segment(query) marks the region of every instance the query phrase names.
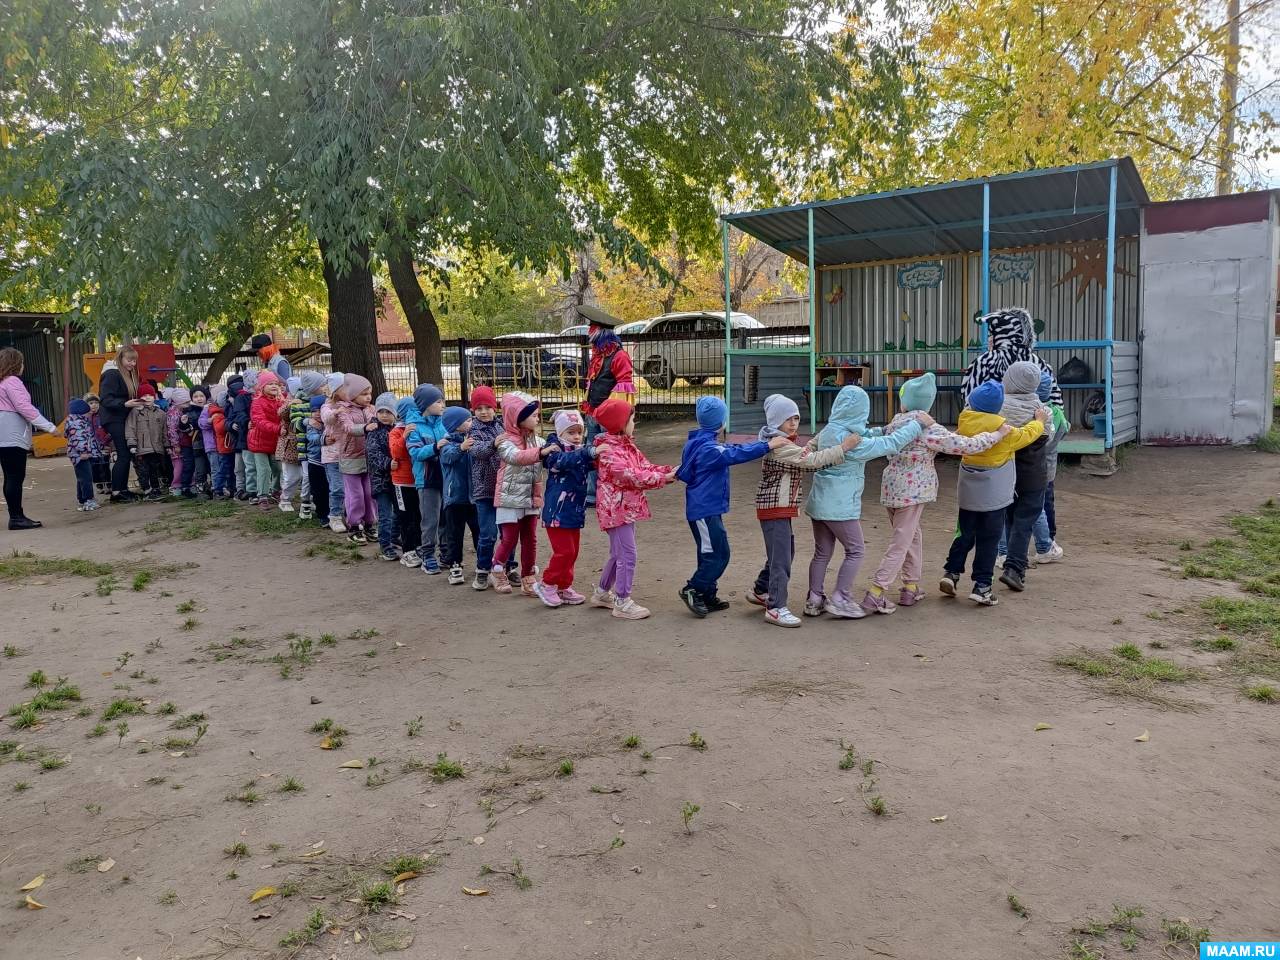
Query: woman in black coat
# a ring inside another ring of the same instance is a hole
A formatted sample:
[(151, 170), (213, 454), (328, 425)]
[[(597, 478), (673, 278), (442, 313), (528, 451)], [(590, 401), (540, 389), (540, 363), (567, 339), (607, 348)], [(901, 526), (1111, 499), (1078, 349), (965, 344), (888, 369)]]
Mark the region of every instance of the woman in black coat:
[(105, 369), (101, 375), (99, 389), (100, 402), (99, 423), (110, 435), (117, 456), (111, 471), (111, 502), (124, 502), (134, 498), (128, 489), (129, 469), (131, 460), (126, 435), (126, 422), (130, 411), (146, 402), (137, 398), (139, 383), (138, 368), (139, 356), (134, 346), (124, 345), (118, 351), (115, 358), (115, 369)]

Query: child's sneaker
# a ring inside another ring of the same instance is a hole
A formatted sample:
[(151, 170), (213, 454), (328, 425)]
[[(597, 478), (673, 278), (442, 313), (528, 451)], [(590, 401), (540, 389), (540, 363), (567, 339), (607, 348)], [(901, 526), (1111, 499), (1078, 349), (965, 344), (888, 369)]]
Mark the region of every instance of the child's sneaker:
[(914, 587), (909, 587), (903, 586), (900, 592), (898, 606), (912, 606), (924, 599), (925, 593), (918, 586)]
[(1060, 561), (1064, 555), (1063, 549), (1053, 540), (1048, 551), (1044, 553), (1037, 552), (1035, 556), (1035, 562), (1038, 564), (1046, 564)]
[(557, 588), (553, 586), (540, 581), (536, 581), (533, 586), (536, 595), (547, 607), (554, 608), (561, 606), (563, 602), (560, 597)]
[(274, 505), (271, 499), (266, 497), (260, 499), (258, 504), (260, 511), (265, 513), (273, 510)]
[(299, 519), (304, 520), (309, 520), (313, 519), (314, 513), (314, 507), (311, 501), (304, 500), (300, 504), (297, 511)]
[(767, 594), (763, 594), (756, 591), (754, 585), (746, 591), (745, 598), (748, 603), (762, 607), (768, 607), (768, 598)]
[(101, 505), (97, 499), (91, 499), (86, 505), (88, 510), (95, 511), (100, 509)]
[(998, 599), (994, 594), (991, 585), (975, 585), (968, 598), (978, 604), (985, 606), (993, 606), (998, 604)]
[[(490, 579), (496, 592), (500, 594), (512, 594), (512, 587), (509, 576), (504, 568), (498, 567), (493, 570), (490, 575)], [(424, 570), (426, 565), (424, 561)]]
[(808, 594), (803, 612), (805, 616), (814, 617), (821, 616), (824, 611), (826, 603), (826, 597), (822, 595)]
[(421, 559), (421, 566), (423, 573), (434, 576), (439, 575), (442, 571), (437, 558), (433, 555), (429, 555)]
[(638, 604), (630, 597), (616, 599), (611, 613), (614, 618), (629, 620), (637, 620), (646, 618), (650, 616), (650, 610)]
[(865, 610), (850, 599), (835, 597), (827, 600), (824, 606), (824, 611), (833, 617), (849, 619), (858, 619), (863, 618), (867, 615)]
[(523, 596), (530, 597), (534, 597), (538, 596), (535, 586), (539, 581), (535, 575), (521, 577), (521, 592)]
[(399, 558), (394, 548), (390, 547), (380, 549), (378, 556), (381, 560), (389, 562), (396, 562)]
[(165, 498), (164, 494), (158, 490), (152, 490), (144, 495), (143, 499), (148, 502), (162, 502)]
[(709, 612), (706, 604), (700, 593), (692, 587), (687, 585), (679, 591), (679, 597), (694, 616), (700, 619), (705, 618)]
[(346, 532), (347, 528), (342, 518), (335, 516), (330, 518), (329, 523), (329, 527), (332, 532), (341, 534)]
[(415, 550), (410, 550), (402, 554), (399, 559), (401, 564), (406, 567), (412, 569), (421, 565), (421, 558)]
[(294, 512), (294, 508), (291, 502), (287, 500), (281, 500), (277, 508), (282, 512), (286, 512), (290, 513)]
[(558, 595), (562, 603), (566, 605), (579, 605), (584, 603), (588, 598), (569, 587), (559, 589)]
[(772, 609), (766, 609), (764, 616), (766, 622), (777, 626), (789, 628), (797, 628), (802, 626), (802, 621), (798, 618), (786, 607)]
[(490, 582), (490, 575), (488, 571), (477, 569), (474, 574), (472, 585), (473, 590), (482, 591), (488, 589)]
[(896, 606), (887, 599), (883, 594), (877, 596), (868, 589), (861, 603), (861, 608), (868, 613), (873, 613), (889, 615), (896, 611)]
[(939, 591), (944, 595), (950, 597), (955, 597), (957, 592), (957, 585), (958, 577), (948, 572), (943, 575), (939, 582)]
[(1000, 581), (1012, 590), (1016, 592), (1021, 592), (1025, 590), (1025, 582), (1022, 574), (1017, 571), (1010, 568), (1005, 568), (999, 577)]
[(93, 508), (89, 504), (89, 502), (86, 502), (78, 504), (77, 509), (78, 512), (84, 512), (91, 511)]
[[(352, 543), (357, 544), (364, 544), (368, 542), (362, 525), (357, 525), (352, 527), (347, 539)], [(271, 509), (268, 504), (267, 509)]]
[(613, 609), (616, 603), (617, 598), (612, 590), (603, 590), (598, 586), (593, 589), (589, 604), (594, 607)]
[(704, 596), (703, 599), (708, 611), (711, 612), (720, 612), (729, 609), (732, 605), (727, 601), (718, 597), (714, 597), (708, 598)]
[(465, 576), (462, 568), (460, 564), (452, 564), (448, 578), (448, 584), (453, 585), (462, 585), (465, 581)]

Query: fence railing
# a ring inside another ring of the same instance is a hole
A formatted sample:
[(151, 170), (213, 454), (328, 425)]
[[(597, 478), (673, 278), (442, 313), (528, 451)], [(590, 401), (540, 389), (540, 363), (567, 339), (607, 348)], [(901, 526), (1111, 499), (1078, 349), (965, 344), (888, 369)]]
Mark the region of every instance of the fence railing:
[[(474, 384), (487, 383), (499, 393), (516, 388), (537, 397), (546, 408), (577, 405), (585, 396), (590, 349), (584, 336), (518, 335), (491, 339), (461, 339), (445, 341), (442, 346), (442, 389), (450, 403), (464, 402)], [(704, 394), (724, 394), (725, 342), (722, 335), (693, 332), (677, 334), (642, 334), (622, 337), (635, 369), (639, 403), (656, 412), (664, 409), (685, 410)], [(388, 390), (407, 396), (419, 382), (413, 343), (379, 344), (379, 353)], [(735, 348), (767, 348), (808, 346), (808, 327), (734, 330)], [(177, 354), (177, 364), (194, 380), (200, 382), (216, 354), (201, 352)], [(305, 362), (292, 364), (295, 375), (304, 370), (331, 371), (331, 352), (323, 350)], [(240, 352), (222, 379), (259, 364), (254, 351)]]

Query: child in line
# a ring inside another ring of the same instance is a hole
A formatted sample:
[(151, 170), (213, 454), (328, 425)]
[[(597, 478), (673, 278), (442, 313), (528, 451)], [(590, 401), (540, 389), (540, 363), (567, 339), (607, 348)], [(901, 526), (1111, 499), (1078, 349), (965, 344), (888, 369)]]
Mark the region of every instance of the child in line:
[(284, 410), (285, 423), (282, 428), (282, 461), (281, 510), (291, 510), (294, 492), (299, 496), (298, 517), (302, 520), (311, 520), (314, 514), (309, 464), (309, 452), (306, 423), (311, 414), (310, 398), (322, 390), (325, 381), (323, 375), (315, 371), (305, 371), (300, 376), (289, 379), (295, 388), (289, 391), (289, 402)]
[(345, 373), (332, 372), (326, 376), (326, 400), (321, 406), (318, 416), (314, 417), (313, 424), (321, 434), (321, 464), (326, 474), (329, 493), (329, 526), (334, 533), (345, 533), (347, 529), (344, 521), (345, 505), (344, 483), (339, 465), (338, 444), (340, 438), (336, 426), (337, 394), (345, 382)]
[(182, 439), (179, 427), (179, 419), (185, 407), (190, 404), (190, 391), (184, 387), (174, 387), (167, 390), (169, 403), (166, 412), (166, 435), (169, 452), (170, 464), (167, 474), (170, 495), (177, 496), (181, 493), (181, 483), (183, 474)]
[(287, 403), (280, 378), (269, 371), (257, 375), (254, 389), (255, 393), (250, 408), (250, 423), (247, 448), (252, 457), (256, 501), (263, 513), (273, 508), (273, 493), (279, 476), (280, 464), (275, 455), (283, 425), (281, 415)]
[(600, 580), (591, 597), (591, 606), (610, 609), (614, 618), (628, 620), (644, 619), (650, 615), (650, 610), (637, 604), (631, 596), (637, 559), (635, 523), (652, 518), (645, 492), (674, 482), (677, 468), (652, 464), (640, 451), (633, 440), (635, 425), (634, 407), (625, 400), (609, 399), (595, 408), (592, 415), (604, 432), (596, 437), (594, 447), (597, 475), (596, 503), (599, 526), (609, 537), (609, 552)]
[(419, 500), (414, 477), (413, 464), (405, 439), (408, 421), (420, 415), (412, 398), (403, 398), (396, 403), (396, 424), (391, 430), (388, 437), (388, 447), (391, 460), (390, 469), (391, 488), (401, 548), (400, 563), (410, 569), (422, 566), (419, 551), (421, 532), (421, 518)]
[(1010, 365), (1003, 376), (1004, 400), (1000, 415), (1013, 427), (1024, 426), (1037, 414), (1043, 412), (1050, 415), (1043, 436), (1017, 451), (1014, 458), (1015, 466), (1014, 500), (1007, 508), (1005, 525), (1008, 539), (1007, 551), (1000, 580), (1013, 591), (1020, 592), (1024, 589), (1032, 527), (1042, 512), (1048, 478), (1047, 463), (1048, 445), (1053, 439), (1051, 412), (1038, 397), (1042, 369), (1031, 361), (1019, 361)]
[(447, 407), (442, 415), (442, 421), (447, 433), (447, 444), (440, 449), (439, 458), (443, 473), (442, 495), (445, 520), (445, 535), (442, 539), (442, 563), (450, 568), (448, 580), (449, 585), (461, 585), (466, 582), (462, 564), (464, 543), (467, 531), (470, 531), (473, 548), (478, 554), (479, 532), (476, 511), (471, 498), (471, 448), (474, 442), (469, 434), (472, 419), (470, 413), (463, 407)]
[(102, 452), (93, 424), (90, 405), (84, 399), (74, 398), (68, 403), (68, 413), (64, 425), (64, 433), (67, 443), (67, 455), (72, 465), (76, 480), (77, 511), (94, 511), (100, 507), (95, 496), (93, 476), (93, 463), (101, 457)]
[(257, 385), (259, 371), (247, 370), (242, 374), (243, 390), (240, 400), (243, 410), (237, 410), (237, 426), (243, 424), (244, 450), (243, 465), (245, 474), (246, 500), (255, 504), (259, 503), (257, 473), (257, 459), (247, 445), (252, 425), (252, 403), (258, 394)]
[(235, 476), (235, 455), (232, 438), (229, 434), (226, 413), (229, 403), (228, 388), (219, 384), (213, 387), (213, 398), (208, 407), (210, 423), (213, 429), (216, 452), (218, 457), (213, 479), (213, 493), (219, 499), (226, 499), (234, 496)]
[(546, 456), (544, 463), (547, 474), (542, 520), (552, 547), (552, 555), (534, 591), (547, 607), (582, 604), (587, 598), (572, 589), (575, 565), (579, 554), (581, 531), (585, 521), (588, 480), (594, 468), (594, 446), (582, 446), (585, 436), (585, 425), (581, 414), (573, 410), (562, 410), (553, 417), (554, 432), (547, 438), (547, 448), (553, 451)]
[(95, 497), (100, 496), (107, 497), (110, 493), (110, 471), (112, 446), (109, 432), (101, 424), (99, 417), (101, 399), (96, 393), (90, 392), (82, 397), (89, 407), (89, 418), (100, 452), (92, 461), (93, 482)]
[(696, 569), (678, 595), (697, 618), (705, 618), (709, 612), (727, 609), (728, 603), (718, 598), (718, 581), (730, 562), (730, 550), (722, 515), (729, 512), (729, 467), (764, 457), (769, 451), (789, 442), (784, 436), (747, 444), (729, 444), (722, 442), (721, 434), (727, 419), (727, 407), (720, 397), (703, 396), (698, 399), (695, 410), (698, 427), (689, 433), (676, 476), (686, 484), (685, 513), (694, 539), (696, 554)]
[(377, 514), (372, 495), (368, 470), (366, 435), (376, 428), (372, 410), (372, 385), (366, 377), (349, 373), (344, 375), (343, 386), (334, 392), (334, 410), (333, 421), (337, 438), (337, 461), (343, 484), (348, 538), (353, 543), (364, 544), (374, 532)]
[(206, 403), (202, 408), (197, 420), (201, 436), (201, 449), (207, 461), (208, 481), (208, 496), (213, 497), (217, 491), (217, 479), (221, 466), (221, 460), (217, 450), (217, 440), (211, 417), (212, 411), (215, 407), (215, 388), (206, 386)]
[(540, 402), (527, 394), (518, 391), (504, 394), (501, 403), (504, 429), (494, 444), (500, 461), (497, 474), (494, 503), (500, 539), (494, 554), (491, 576), (496, 592), (505, 594), (513, 592), (506, 564), (514, 556), (517, 540), (520, 545), (520, 574), (522, 595), (535, 597), (537, 540), (536, 523), (543, 502), (542, 461), (552, 451), (538, 434)]
[(199, 425), (200, 417), (208, 400), (208, 387), (198, 384), (190, 390), (190, 402), (181, 410), (178, 422), (181, 442), (182, 464), (181, 496), (190, 499), (205, 491), (209, 473), (209, 462), (204, 450), (204, 435)]
[(839, 444), (820, 451), (801, 446), (795, 439), (800, 427), (800, 412), (797, 404), (790, 398), (774, 393), (764, 400), (765, 425), (758, 434), (759, 441), (768, 442), (777, 437), (784, 437), (788, 442), (770, 450), (762, 462), (762, 472), (755, 503), (766, 551), (766, 561), (747, 597), (748, 602), (765, 607), (765, 621), (774, 625), (792, 628), (801, 627), (801, 621), (789, 610), (788, 591), (794, 552), (793, 519), (797, 517), (803, 493), (803, 477), (805, 472), (815, 471), (840, 462), (862, 440), (858, 434), (851, 433)]
[(1037, 565), (1059, 562), (1063, 557), (1064, 551), (1056, 540), (1057, 529), (1054, 496), (1054, 486), (1058, 461), (1058, 447), (1069, 431), (1069, 424), (1061, 404), (1051, 402), (1054, 379), (1048, 371), (1042, 371), (1040, 386), (1037, 391), (1038, 398), (1050, 407), (1054, 434), (1046, 447), (1047, 482), (1044, 505), (1040, 516), (1033, 527), (1033, 535), (1037, 550), (1035, 561)]
[(301, 428), (304, 432), (307, 449), (307, 469), (309, 484), (316, 511), (316, 519), (321, 527), (330, 527), (330, 506), (331, 500), (328, 476), (322, 459), (324, 446), (324, 430), (320, 423), (320, 412), (328, 398), (327, 381), (319, 394), (309, 397), (308, 414), (299, 426), (295, 425), (294, 430)]
[(134, 459), (146, 500), (154, 502), (163, 499), (162, 482), (162, 460), (169, 456), (166, 434), (166, 413), (155, 404), (157, 395), (154, 386), (144, 381), (138, 388), (137, 398), (145, 401), (143, 405), (130, 410), (126, 422), (126, 439), (130, 454)]
[[(954, 597), (970, 550), (974, 551), (973, 588), (968, 598), (981, 606), (995, 606), (999, 601), (991, 589), (998, 541), (1004, 526), (1006, 509), (1013, 500), (1016, 471), (1013, 461), (1014, 453), (1042, 437), (1049, 415), (1047, 409), (1042, 407), (1026, 425), (1013, 430), (984, 453), (968, 455), (962, 458), (957, 481), (958, 520), (957, 533), (949, 552), (938, 588), (944, 595)], [(969, 437), (998, 430), (1006, 422), (1000, 413), (1005, 401), (1003, 385), (996, 381), (987, 381), (970, 392), (966, 407), (959, 416), (956, 433)]]
[(225, 427), (228, 445), (232, 449), (234, 498), (240, 501), (246, 501), (251, 494), (246, 485), (247, 435), (247, 418), (242, 428), (239, 417), (242, 409), (246, 418), (248, 413), (246, 402), (243, 375), (235, 374), (228, 379), (227, 385), (228, 391), (225, 403)]
[[(812, 522), (815, 550), (809, 569), (809, 583), (804, 614), (818, 617), (823, 611), (837, 618), (858, 619), (867, 614), (852, 595), (853, 585), (865, 553), (860, 517), (866, 461), (899, 452), (919, 436), (934, 420), (926, 413), (917, 412), (895, 430), (866, 427), (870, 411), (870, 397), (861, 387), (850, 385), (841, 389), (834, 400), (829, 421), (816, 438), (816, 448), (822, 450), (840, 444), (852, 433), (862, 438), (858, 445), (846, 453), (840, 463), (816, 472), (805, 510)], [(835, 592), (829, 596), (825, 593), (825, 578), (837, 540), (843, 545), (844, 557), (837, 574)]]
[(437, 553), (440, 536), (440, 522), (443, 511), (443, 475), (438, 457), (440, 449), (447, 443), (447, 432), (441, 418), (445, 408), (443, 391), (431, 384), (421, 384), (414, 390), (413, 397), (419, 415), (407, 425), (406, 444), (412, 461), (419, 500), (421, 523), (419, 554), (423, 573), (436, 576), (442, 572)]
[(377, 510), (377, 534), (380, 559), (391, 562), (399, 560), (403, 552), (396, 546), (397, 535), (396, 514), (392, 489), (391, 468), (390, 433), (396, 422), (396, 397), (390, 391), (380, 394), (373, 402), (374, 419), (365, 435), (367, 468), (370, 490)]
[(496, 451), (496, 440), (502, 429), (496, 417), (497, 402), (493, 389), (486, 385), (474, 387), (469, 398), (472, 415), (472, 424), (469, 434), (472, 444), (469, 451), (471, 458), (471, 493), (476, 509), (479, 532), (478, 537), (476, 567), (472, 588), (479, 591), (487, 589), (490, 583), (490, 570), (498, 532), (494, 499), (499, 461)]
[[(891, 536), (879, 566), (862, 601), (862, 607), (867, 613), (892, 614), (897, 607), (884, 594), (901, 573), (902, 583), (897, 604), (904, 606), (915, 605), (924, 595), (920, 587), (923, 558), (922, 516), (926, 505), (937, 501), (938, 481), (934, 458), (940, 453), (957, 456), (981, 453), (991, 448), (1012, 430), (1007, 424), (994, 431), (968, 437), (953, 433), (935, 422), (904, 449), (890, 457), (882, 473), (881, 504), (888, 510)], [(906, 381), (899, 390), (900, 411), (885, 429), (889, 434), (904, 425), (915, 412), (928, 412), (936, 399), (937, 389), (934, 373), (927, 372), (921, 376)]]
[(296, 512), (292, 502), (293, 494), (301, 487), (302, 461), (297, 449), (297, 438), (291, 426), (291, 416), (297, 395), (301, 388), (300, 376), (290, 376), (284, 382), (283, 398), (285, 402), (280, 409), (281, 425), (274, 456), (280, 470), (280, 479), (278, 493), (278, 509), (282, 512)]

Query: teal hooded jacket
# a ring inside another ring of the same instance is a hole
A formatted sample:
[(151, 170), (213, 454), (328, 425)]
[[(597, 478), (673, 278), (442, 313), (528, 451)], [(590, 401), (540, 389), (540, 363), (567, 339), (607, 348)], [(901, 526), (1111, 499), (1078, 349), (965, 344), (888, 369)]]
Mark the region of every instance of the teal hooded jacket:
[(919, 436), (922, 431), (921, 425), (914, 419), (889, 435), (880, 436), (880, 429), (867, 429), (871, 398), (861, 387), (847, 385), (836, 396), (829, 421), (817, 437), (817, 448), (822, 449), (838, 445), (851, 433), (864, 437), (857, 447), (846, 453), (843, 461), (816, 472), (805, 508), (806, 513), (813, 519), (839, 521), (860, 519), (866, 461), (899, 452)]

